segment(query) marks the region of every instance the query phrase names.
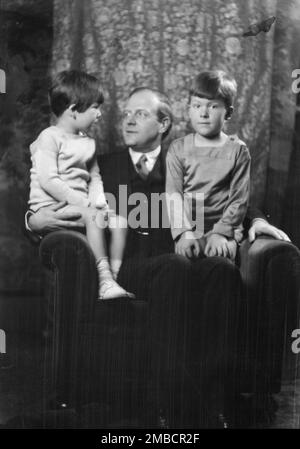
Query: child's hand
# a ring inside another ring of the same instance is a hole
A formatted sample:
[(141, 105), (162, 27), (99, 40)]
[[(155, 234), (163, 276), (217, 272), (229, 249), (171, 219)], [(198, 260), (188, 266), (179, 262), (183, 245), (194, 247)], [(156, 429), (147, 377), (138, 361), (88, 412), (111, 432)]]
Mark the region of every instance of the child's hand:
[(193, 232), (191, 231), (187, 231), (183, 233), (178, 241), (175, 245), (175, 253), (184, 256), (188, 258), (198, 257), (200, 253), (200, 245), (198, 241), (195, 237)]
[(228, 246), (228, 242), (227, 238), (219, 234), (213, 233), (208, 236), (206, 246), (204, 252), (207, 257), (219, 256), (226, 257), (231, 257), (231, 255), (230, 250)]

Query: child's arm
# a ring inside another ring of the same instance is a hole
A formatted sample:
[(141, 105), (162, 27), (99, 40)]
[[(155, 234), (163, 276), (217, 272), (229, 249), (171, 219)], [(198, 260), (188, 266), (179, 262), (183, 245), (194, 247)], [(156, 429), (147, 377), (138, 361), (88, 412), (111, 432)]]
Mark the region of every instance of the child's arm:
[(92, 159), (91, 164), (89, 171), (90, 175), (89, 190), (89, 194), (88, 194), (91, 205), (96, 207), (103, 208), (107, 207), (107, 203), (105, 197), (103, 184), (99, 169), (96, 156)]
[(184, 188), (183, 184), (184, 174), (184, 168), (182, 162), (178, 156), (175, 145), (171, 144), (166, 157), (166, 198), (168, 214), (170, 222), (172, 236), (174, 240), (178, 239), (185, 231), (192, 231), (192, 226), (185, 210), (184, 197)]
[(88, 207), (89, 203), (88, 199), (83, 197), (75, 190), (69, 187), (67, 183), (62, 180), (59, 175), (57, 161), (59, 150), (58, 144), (50, 133), (42, 133), (32, 149), (33, 157), (35, 158), (37, 177), (42, 188), (54, 198), (58, 201), (66, 201), (70, 204), (84, 207)]
[(236, 163), (232, 173), (230, 188), (228, 199), (221, 218), (213, 227), (212, 231), (209, 233), (214, 233), (222, 235), (228, 238), (235, 238), (235, 232), (241, 225), (244, 219), (247, 209), (249, 197), (250, 183), (250, 155), (246, 146), (242, 145), (237, 156)]
[(184, 168), (182, 162), (176, 154), (175, 147), (171, 144), (166, 160), (166, 200), (171, 229), (172, 237), (176, 242), (175, 249), (175, 253), (191, 258), (199, 255), (200, 249), (199, 243), (193, 232), (193, 229), (185, 209), (183, 189), (183, 172)]

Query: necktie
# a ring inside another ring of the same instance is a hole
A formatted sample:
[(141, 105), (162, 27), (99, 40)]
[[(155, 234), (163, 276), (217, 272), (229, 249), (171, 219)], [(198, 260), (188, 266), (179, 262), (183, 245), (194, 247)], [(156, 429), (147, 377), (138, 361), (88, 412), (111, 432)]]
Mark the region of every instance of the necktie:
[(149, 174), (149, 171), (146, 165), (147, 160), (147, 156), (145, 155), (146, 154), (142, 155), (136, 165), (136, 168), (137, 172), (143, 180), (146, 180)]

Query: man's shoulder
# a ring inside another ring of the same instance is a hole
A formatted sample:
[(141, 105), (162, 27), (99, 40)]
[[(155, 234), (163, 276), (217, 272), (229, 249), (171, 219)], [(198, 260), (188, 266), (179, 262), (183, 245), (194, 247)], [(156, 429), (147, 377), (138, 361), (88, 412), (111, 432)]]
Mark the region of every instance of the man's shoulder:
[(128, 150), (124, 149), (123, 151), (114, 152), (101, 155), (98, 156), (98, 162), (100, 173), (106, 186), (107, 190), (112, 190), (116, 187), (118, 183), (127, 183), (128, 175), (128, 170), (129, 166), (128, 161)]
[(128, 151), (125, 147), (124, 150), (120, 150), (120, 151), (102, 154), (101, 153), (98, 157), (99, 165), (100, 163), (109, 164), (113, 164), (119, 162), (124, 161), (128, 159)]

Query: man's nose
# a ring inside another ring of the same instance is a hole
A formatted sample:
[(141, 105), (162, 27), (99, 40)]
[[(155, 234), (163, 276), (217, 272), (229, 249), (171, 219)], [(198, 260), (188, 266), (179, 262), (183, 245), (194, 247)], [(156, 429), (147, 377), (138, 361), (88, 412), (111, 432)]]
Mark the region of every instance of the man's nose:
[(125, 120), (127, 123), (128, 124), (135, 124), (136, 122), (136, 116), (134, 112), (130, 113), (128, 113), (125, 119)]

